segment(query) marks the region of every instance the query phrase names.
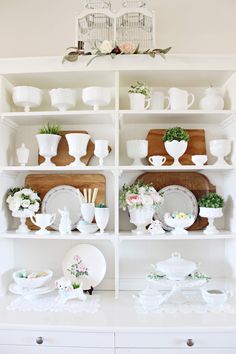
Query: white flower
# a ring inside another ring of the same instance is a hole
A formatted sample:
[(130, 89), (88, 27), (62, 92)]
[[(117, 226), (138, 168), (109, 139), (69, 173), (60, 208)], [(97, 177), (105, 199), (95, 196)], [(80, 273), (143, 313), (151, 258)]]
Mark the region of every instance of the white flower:
[(24, 200), (21, 202), (21, 206), (24, 208), (28, 208), (30, 205), (30, 200), (26, 200), (28, 199)]
[(6, 200), (7, 203), (10, 204), (13, 198), (11, 195), (9, 195)]
[(153, 200), (149, 195), (145, 194), (143, 195), (141, 195), (142, 204), (145, 206), (148, 206), (153, 205)]
[(106, 40), (104, 40), (101, 44), (99, 48), (100, 52), (103, 54), (107, 54), (111, 53), (111, 52), (113, 49), (113, 47), (110, 41)]
[(17, 198), (13, 197), (10, 202), (9, 205), (9, 209), (14, 212), (15, 211), (16, 211), (20, 208), (22, 200), (21, 199), (16, 197)]
[(40, 203), (36, 202), (35, 203), (30, 205), (29, 207), (29, 211), (30, 210), (34, 212), (37, 212), (39, 209), (39, 204)]
[(139, 190), (139, 194), (145, 194), (146, 190), (144, 187), (140, 187)]
[(30, 198), (32, 201), (39, 200), (39, 197), (37, 193), (33, 192), (31, 195), (31, 198)]
[(21, 193), (25, 195), (25, 196), (29, 196), (33, 194), (33, 191), (31, 189), (25, 188), (21, 190)]

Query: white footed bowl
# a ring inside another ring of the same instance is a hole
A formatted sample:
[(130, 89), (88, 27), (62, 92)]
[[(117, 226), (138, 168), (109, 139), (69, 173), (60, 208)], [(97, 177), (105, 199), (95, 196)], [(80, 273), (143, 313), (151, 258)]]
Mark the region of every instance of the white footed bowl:
[(211, 154), (216, 157), (217, 157), (217, 161), (216, 161), (215, 165), (221, 166), (224, 165), (228, 165), (224, 158), (226, 156), (231, 152), (231, 140), (225, 139), (217, 139), (215, 140), (211, 140), (209, 144)]
[(148, 153), (148, 141), (146, 140), (128, 140), (126, 144), (127, 148), (127, 155), (132, 159), (134, 159), (133, 164), (134, 165), (143, 165), (141, 159), (146, 157)]
[(25, 112), (29, 112), (31, 108), (40, 106), (40, 105), (42, 101), (42, 90), (38, 88), (30, 86), (15, 86), (13, 90), (13, 94), (12, 98), (15, 105), (20, 107), (24, 107)]
[(94, 110), (99, 110), (99, 107), (109, 105), (111, 101), (111, 92), (110, 88), (102, 87), (87, 87), (82, 90), (82, 99), (85, 104), (92, 106)]
[(52, 106), (56, 108), (60, 111), (65, 111), (75, 107), (76, 103), (76, 91), (72, 89), (66, 88), (59, 88), (57, 89), (53, 89), (49, 91), (49, 94), (51, 98), (51, 102)]

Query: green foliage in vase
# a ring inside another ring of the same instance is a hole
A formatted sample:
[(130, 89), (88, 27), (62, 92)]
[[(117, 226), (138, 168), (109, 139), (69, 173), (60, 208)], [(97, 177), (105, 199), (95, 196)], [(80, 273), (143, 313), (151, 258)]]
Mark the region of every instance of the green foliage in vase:
[(189, 140), (189, 135), (183, 128), (179, 127), (174, 127), (169, 129), (164, 133), (163, 140), (164, 142), (168, 141), (170, 142), (174, 140), (180, 141), (184, 141), (188, 142)]
[(52, 124), (48, 123), (46, 125), (42, 127), (39, 131), (39, 134), (45, 134), (60, 135), (61, 129), (62, 128), (58, 125), (56, 124)]
[(199, 199), (198, 203), (200, 207), (209, 208), (222, 208), (224, 205), (224, 200), (221, 196), (216, 193), (210, 193), (208, 194), (203, 196)]
[(76, 283), (73, 283), (72, 286), (74, 290), (80, 288), (80, 284)]
[(97, 205), (96, 208), (107, 208), (106, 204), (102, 203), (101, 203)]
[(129, 93), (143, 94), (145, 97), (150, 98), (151, 96), (151, 90), (145, 83), (141, 82), (138, 81), (135, 85), (131, 85), (131, 86), (128, 92)]

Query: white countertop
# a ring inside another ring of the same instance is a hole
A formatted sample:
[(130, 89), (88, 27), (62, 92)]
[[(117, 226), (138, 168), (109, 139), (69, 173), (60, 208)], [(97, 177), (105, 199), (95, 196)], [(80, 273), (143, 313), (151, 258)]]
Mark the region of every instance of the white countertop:
[(36, 329), (51, 330), (90, 331), (94, 332), (103, 331), (113, 332), (114, 331), (138, 331), (142, 332), (153, 331), (161, 332), (184, 331), (212, 331), (216, 332), (221, 331), (236, 331), (236, 304), (234, 314), (221, 313), (217, 314), (210, 313), (204, 314), (184, 314), (180, 313), (170, 314), (137, 314), (132, 296), (133, 292), (121, 292), (120, 296), (118, 300), (114, 300), (114, 292), (98, 292), (101, 296), (101, 306), (98, 312), (94, 314), (72, 314), (68, 312), (55, 313), (51, 312), (32, 312), (10, 311), (5, 308), (17, 297), (13, 295), (9, 295), (0, 299), (0, 329)]

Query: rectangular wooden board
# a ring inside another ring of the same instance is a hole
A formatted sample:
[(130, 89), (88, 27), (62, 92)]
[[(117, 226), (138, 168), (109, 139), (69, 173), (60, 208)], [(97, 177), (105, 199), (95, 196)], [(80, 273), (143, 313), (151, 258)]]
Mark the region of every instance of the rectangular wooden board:
[[(96, 204), (102, 203), (106, 204), (106, 180), (104, 175), (100, 174), (31, 174), (26, 176), (25, 181), (25, 185), (30, 187), (34, 190), (38, 192), (42, 201), (48, 191), (53, 188), (60, 185), (69, 185), (79, 189), (83, 194), (83, 188), (98, 188), (98, 194), (96, 200)], [(30, 229), (34, 230), (38, 229), (28, 220), (27, 222)]]
[[(181, 164), (186, 165), (194, 165), (191, 159), (192, 155), (206, 155), (206, 150), (205, 133), (204, 129), (186, 129), (190, 137), (187, 149), (185, 153), (179, 160)], [(165, 149), (163, 140), (162, 139), (167, 129), (151, 129), (148, 133), (146, 140), (148, 140), (148, 154), (147, 161), (150, 156), (157, 155), (161, 155), (166, 157), (166, 161), (164, 165), (171, 165), (173, 162), (173, 158), (169, 155)]]
[[(195, 196), (197, 200), (203, 195), (212, 192), (216, 192), (216, 187), (210, 183), (209, 179), (205, 175), (195, 172), (156, 172), (152, 173), (145, 173), (139, 176), (136, 180), (141, 180), (146, 184), (152, 183), (155, 189), (158, 191), (163, 188), (170, 185), (179, 185), (184, 187), (190, 190)], [(198, 216), (195, 222), (188, 230), (194, 231), (195, 230), (202, 230), (207, 226), (208, 222), (206, 218), (203, 218), (198, 215)]]

